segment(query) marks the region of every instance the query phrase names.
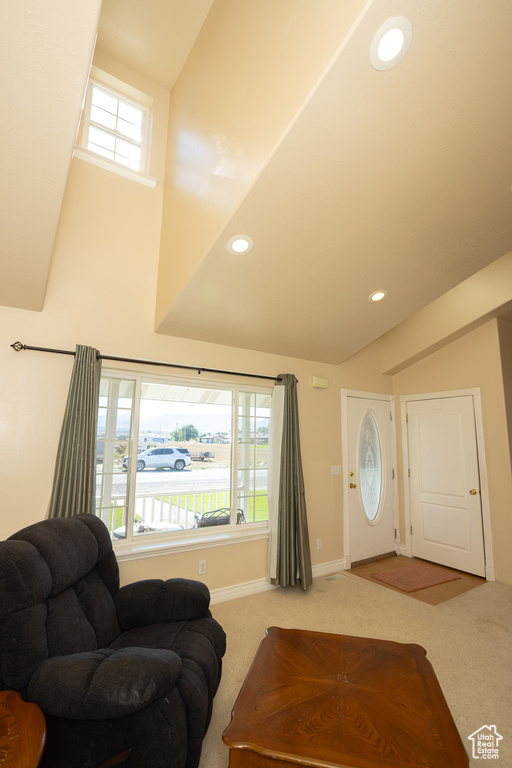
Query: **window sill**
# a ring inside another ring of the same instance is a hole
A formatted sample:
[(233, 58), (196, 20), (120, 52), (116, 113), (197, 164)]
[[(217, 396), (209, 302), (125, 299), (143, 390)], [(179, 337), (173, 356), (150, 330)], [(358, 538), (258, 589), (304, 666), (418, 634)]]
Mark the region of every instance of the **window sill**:
[(154, 189), (159, 180), (147, 174), (135, 171), (122, 166), (115, 162), (100, 156), (83, 147), (75, 146), (73, 156), (121, 176)]
[(184, 535), (178, 535), (171, 539), (167, 538), (163, 541), (160, 534), (144, 536), (144, 541), (120, 542), (113, 541), (114, 551), (119, 562), (178, 553), (264, 539), (269, 537), (269, 529), (267, 524), (257, 524), (244, 526), (243, 531), (238, 529), (218, 531), (214, 533), (210, 530), (202, 532), (184, 532)]

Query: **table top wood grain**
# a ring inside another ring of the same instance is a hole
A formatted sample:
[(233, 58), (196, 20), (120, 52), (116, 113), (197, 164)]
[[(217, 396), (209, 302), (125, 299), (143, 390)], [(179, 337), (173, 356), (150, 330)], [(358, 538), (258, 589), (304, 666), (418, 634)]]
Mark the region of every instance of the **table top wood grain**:
[(32, 703), (25, 702), (16, 691), (0, 691), (0, 766), (5, 765), (11, 768), (36, 768), (39, 764), (44, 748), (46, 737), (46, 725), (44, 717), (38, 706)]
[[(422, 646), (375, 639), (272, 627), (267, 630), (233, 709), (231, 722), (222, 735), (224, 742), (236, 756), (229, 765), (254, 765), (254, 754), (260, 755), (261, 765), (274, 765), (274, 760), (318, 768), (400, 768), (406, 766), (437, 768), (466, 768), (470, 762), (431, 664)], [(245, 753), (253, 755), (244, 763), (241, 756)]]

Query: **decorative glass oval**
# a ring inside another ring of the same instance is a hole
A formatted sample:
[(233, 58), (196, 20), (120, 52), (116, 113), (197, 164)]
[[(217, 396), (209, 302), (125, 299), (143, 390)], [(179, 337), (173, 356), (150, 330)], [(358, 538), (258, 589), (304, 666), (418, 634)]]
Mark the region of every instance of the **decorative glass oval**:
[(382, 492), (382, 461), (380, 440), (376, 421), (372, 413), (367, 413), (362, 423), (360, 439), (359, 460), (359, 471), (361, 492), (364, 510), (369, 521), (373, 522), (376, 518), (379, 510)]

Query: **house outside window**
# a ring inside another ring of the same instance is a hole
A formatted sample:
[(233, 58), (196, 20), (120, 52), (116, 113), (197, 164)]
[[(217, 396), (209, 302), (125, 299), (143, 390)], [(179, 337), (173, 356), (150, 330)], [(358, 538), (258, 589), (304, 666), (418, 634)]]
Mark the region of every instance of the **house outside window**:
[[(194, 537), (215, 536), (237, 531), (266, 528), (268, 524), (267, 474), (268, 468), (268, 439), (271, 415), (272, 390), (258, 387), (205, 383), (174, 378), (145, 376), (104, 370), (101, 381), (97, 433), (96, 513), (107, 525), (115, 542), (129, 544), (144, 541), (178, 541)], [(201, 442), (202, 436), (222, 433), (223, 442), (206, 445)]]

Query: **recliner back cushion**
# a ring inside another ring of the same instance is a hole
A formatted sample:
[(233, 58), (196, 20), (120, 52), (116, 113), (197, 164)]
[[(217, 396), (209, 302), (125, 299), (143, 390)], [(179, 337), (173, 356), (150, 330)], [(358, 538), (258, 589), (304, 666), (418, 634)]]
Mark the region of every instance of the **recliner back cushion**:
[(48, 657), (94, 650), (109, 645), (120, 632), (112, 594), (118, 587), (119, 571), (108, 532), (99, 519), (85, 520), (78, 517), (46, 520), (22, 530), (6, 541), (0, 543), (0, 683), (13, 689), (22, 690), (28, 683), (37, 666)]
[(8, 540), (0, 543), (0, 675), (2, 684), (8, 688), (19, 689), (24, 686), (37, 667), (48, 655), (46, 636), (47, 599), (51, 591), (52, 583), (50, 572), (44, 560), (29, 542)]
[(52, 584), (51, 595), (57, 595), (76, 583), (95, 567), (98, 559), (99, 550), (97, 539), (88, 527), (76, 518), (55, 518), (32, 525), (14, 534), (11, 539), (29, 541), (38, 551), (46, 563), (51, 574)]
[(48, 658), (48, 653), (45, 623), (47, 612), (47, 606), (43, 603), (18, 612), (9, 616), (3, 616), (0, 620), (1, 678), (4, 688), (21, 691), (27, 684), (31, 677), (42, 661)]
[(94, 650), (107, 646), (119, 635), (120, 629), (112, 598), (99, 576), (93, 571), (72, 587), (48, 600), (48, 614), (46, 628), (49, 656), (63, 655)]

